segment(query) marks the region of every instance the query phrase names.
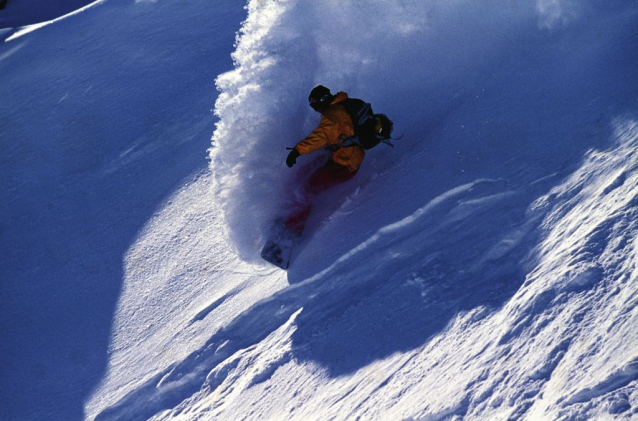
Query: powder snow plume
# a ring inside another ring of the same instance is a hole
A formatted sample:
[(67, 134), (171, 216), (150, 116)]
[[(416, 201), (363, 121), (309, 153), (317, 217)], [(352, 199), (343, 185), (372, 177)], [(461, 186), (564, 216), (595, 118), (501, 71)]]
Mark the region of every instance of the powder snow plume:
[(290, 171), (285, 167), (286, 147), (295, 146), (319, 120), (306, 103), (307, 94), (315, 84), (324, 84), (335, 91), (342, 90), (372, 102), (376, 110), (397, 116), (397, 127), (407, 136), (420, 141), (423, 123), (437, 119), (440, 111), (454, 101), (455, 90), (469, 72), (478, 71), (489, 61), (502, 54), (511, 38), (516, 38), (521, 26), (537, 20), (533, 5), (512, 4), (504, 8), (497, 1), (479, 5), (469, 1), (446, 2), (442, 1), (419, 2), (381, 1), (374, 2), (340, 1), (314, 3), (291, 1), (250, 1), (248, 7), (248, 16), (238, 36), (234, 58), (237, 70), (219, 76), (217, 83), (221, 93), (214, 110), (221, 120), (213, 137), (211, 164), (216, 180), (218, 201), (223, 204), (231, 237), (242, 255), (250, 260), (261, 243), (271, 221), (285, 209), (288, 191), (295, 182), (296, 170)]
[[(453, 113), (477, 98), (491, 103), (481, 104), (477, 111), (493, 122), (509, 107), (540, 106), (549, 110), (565, 106), (569, 98), (556, 98), (556, 89), (582, 71), (589, 57), (596, 54), (596, 45), (588, 52), (573, 51), (562, 63), (551, 63), (556, 57), (546, 56), (547, 62), (531, 61), (529, 57), (543, 55), (556, 36), (588, 23), (587, 16), (600, 14), (622, 19), (623, 11), (636, 9), (625, 2), (581, 2), (546, 0), (515, 2), (431, 1), (415, 2), (393, 1), (333, 1), (317, 3), (255, 0), (248, 3), (248, 17), (237, 36), (237, 48), (233, 56), (236, 69), (219, 77), (217, 81), (220, 94), (215, 111), (220, 121), (214, 134), (210, 157), (215, 178), (217, 199), (225, 212), (229, 235), (243, 259), (254, 260), (272, 220), (282, 214), (290, 197), (290, 191), (308, 171), (301, 165), (291, 171), (285, 167), (286, 147), (292, 147), (318, 123), (318, 116), (306, 105), (307, 94), (314, 85), (323, 84), (335, 91), (342, 90), (371, 102), (376, 112), (383, 112), (395, 118), (395, 131), (404, 135), (411, 154), (414, 144), (432, 142), (428, 135), (446, 123)], [(529, 121), (506, 122), (520, 139), (501, 139), (500, 142), (526, 142), (519, 137), (539, 128), (536, 115), (529, 114)], [(491, 142), (494, 133), (473, 133), (472, 142)], [(369, 159), (363, 167), (378, 173), (385, 168)], [(542, 116), (545, 126), (554, 124), (553, 117)], [(525, 80), (525, 72), (535, 73), (537, 80)], [(495, 107), (495, 113), (487, 113), (486, 104)], [(300, 162), (311, 162), (311, 158), (304, 157)]]

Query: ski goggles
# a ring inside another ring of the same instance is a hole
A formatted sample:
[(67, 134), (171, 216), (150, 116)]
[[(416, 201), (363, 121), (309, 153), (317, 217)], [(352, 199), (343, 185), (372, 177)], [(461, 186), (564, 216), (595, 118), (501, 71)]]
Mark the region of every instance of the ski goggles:
[(313, 97), (309, 98), (309, 104), (312, 108), (316, 110), (324, 103), (328, 100), (329, 96), (330, 95), (323, 95), (322, 97), (318, 99), (314, 98)]

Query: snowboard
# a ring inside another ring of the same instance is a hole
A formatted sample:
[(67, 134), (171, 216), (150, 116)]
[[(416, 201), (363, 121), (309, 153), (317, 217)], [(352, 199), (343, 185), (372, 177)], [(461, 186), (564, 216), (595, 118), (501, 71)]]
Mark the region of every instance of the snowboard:
[(279, 219), (274, 223), (269, 236), (261, 252), (261, 257), (266, 261), (285, 270), (289, 268), (291, 254), (302, 234), (287, 227), (284, 219)]

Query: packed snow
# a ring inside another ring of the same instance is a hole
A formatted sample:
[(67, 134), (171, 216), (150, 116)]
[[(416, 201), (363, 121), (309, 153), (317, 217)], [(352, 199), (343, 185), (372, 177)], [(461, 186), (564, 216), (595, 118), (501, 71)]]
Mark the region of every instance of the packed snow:
[[(2, 419), (101, 420), (220, 419), (526, 420), (638, 419), (638, 3), (616, 0), (438, 1), (341, 1), (249, 0), (245, 11), (236, 2), (104, 0), (43, 25), (1, 29), (0, 86), (2, 299)], [(366, 100), (395, 121), (395, 148), (381, 145), (369, 151), (357, 176), (319, 197), (288, 272), (268, 265), (258, 257), (274, 218), (284, 215), (298, 185), (327, 158), (323, 152), (300, 157), (294, 169), (285, 167), (286, 152), (319, 122), (307, 103), (308, 91), (318, 83)]]

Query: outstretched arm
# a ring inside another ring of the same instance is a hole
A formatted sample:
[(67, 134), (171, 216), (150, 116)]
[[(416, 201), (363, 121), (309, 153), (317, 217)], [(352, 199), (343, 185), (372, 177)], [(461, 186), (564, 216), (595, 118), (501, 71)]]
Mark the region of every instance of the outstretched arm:
[(296, 145), (295, 148), (300, 154), (308, 154), (314, 151), (322, 148), (330, 144), (330, 135), (334, 132), (336, 124), (329, 119), (324, 117), (323, 116), (318, 127), (311, 132), (307, 137)]

